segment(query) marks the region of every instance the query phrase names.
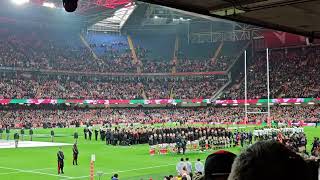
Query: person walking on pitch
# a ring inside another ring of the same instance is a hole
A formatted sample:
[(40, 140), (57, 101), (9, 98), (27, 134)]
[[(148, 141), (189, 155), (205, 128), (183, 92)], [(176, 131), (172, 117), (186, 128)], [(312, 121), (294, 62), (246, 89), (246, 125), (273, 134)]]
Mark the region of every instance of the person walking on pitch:
[(90, 127), (88, 129), (89, 139), (91, 142), (92, 134), (92, 128)]
[(19, 135), (17, 131), (14, 133), (15, 149), (16, 148), (18, 148)]
[(2, 139), (3, 130), (1, 126), (0, 129), (0, 139)]
[(77, 163), (79, 151), (78, 152), (78, 148), (76, 142), (73, 146), (73, 165), (78, 165), (78, 161)]
[(6, 140), (8, 141), (10, 137), (10, 128), (8, 127), (6, 127)]
[(25, 132), (23, 127), (20, 131), (21, 136), (21, 140), (24, 141), (24, 136)]
[(84, 136), (86, 140), (87, 138), (87, 136), (88, 130), (86, 126), (84, 129)]
[(64, 169), (64, 154), (61, 147), (59, 147), (59, 150), (57, 154), (58, 162), (58, 174), (64, 174), (63, 167)]
[(29, 133), (30, 137), (30, 141), (34, 140), (33, 139), (33, 130), (34, 129), (30, 128)]
[(51, 135), (51, 142), (55, 141), (54, 140), (54, 130), (52, 129), (50, 133)]
[(76, 133), (75, 131), (74, 136), (75, 143), (77, 143), (78, 139), (79, 136), (77, 132)]
[(100, 130), (96, 129), (94, 130), (95, 138), (96, 142), (98, 138), (99, 131)]

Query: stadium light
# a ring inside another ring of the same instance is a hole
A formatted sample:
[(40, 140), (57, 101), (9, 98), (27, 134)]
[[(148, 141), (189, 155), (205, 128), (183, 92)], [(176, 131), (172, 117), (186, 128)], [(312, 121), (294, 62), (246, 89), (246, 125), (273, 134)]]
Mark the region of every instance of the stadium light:
[(22, 5), (30, 2), (30, 0), (11, 0), (12, 3), (18, 5)]
[(159, 17), (158, 16), (154, 16), (154, 19), (158, 19)]
[(44, 7), (55, 8), (55, 4), (53, 3), (48, 2), (44, 2), (43, 5)]

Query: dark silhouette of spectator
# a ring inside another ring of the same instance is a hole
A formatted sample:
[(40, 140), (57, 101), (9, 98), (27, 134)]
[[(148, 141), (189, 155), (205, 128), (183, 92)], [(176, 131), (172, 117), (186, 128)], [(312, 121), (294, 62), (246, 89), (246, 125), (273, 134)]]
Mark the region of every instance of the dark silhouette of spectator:
[(286, 179), (295, 180), (310, 180), (310, 175), (311, 171), (308, 170), (307, 163), (298, 155), (287, 148), (282, 144), (275, 141), (260, 141), (250, 147), (240, 154), (236, 159), (232, 167), (232, 170), (228, 180), (282, 180)]
[(236, 157), (236, 155), (230, 152), (222, 150), (220, 150), (208, 156), (205, 163), (205, 180), (227, 180), (230, 172), (231, 172), (231, 169), (233, 162)]

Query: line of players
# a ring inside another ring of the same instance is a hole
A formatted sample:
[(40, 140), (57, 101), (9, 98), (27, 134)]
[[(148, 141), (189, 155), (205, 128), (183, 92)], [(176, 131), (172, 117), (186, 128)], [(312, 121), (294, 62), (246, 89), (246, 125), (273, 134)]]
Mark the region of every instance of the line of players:
[(317, 157), (320, 155), (320, 142), (318, 137), (314, 137), (314, 138), (310, 155), (307, 151), (307, 147), (306, 146), (308, 143), (306, 134), (304, 133), (304, 129), (301, 127), (289, 127), (279, 128), (275, 127), (273, 128), (269, 128), (257, 129), (253, 131), (254, 136), (255, 140), (259, 141), (260, 140), (275, 140), (285, 145), (294, 152), (309, 156), (309, 155)]
[[(186, 149), (193, 150), (202, 150), (211, 149), (226, 148), (231, 147), (233, 142), (233, 138), (234, 136), (238, 137), (238, 133), (233, 134), (232, 132), (224, 128), (210, 127), (180, 127), (176, 128), (173, 128), (161, 130), (149, 136), (149, 144), (151, 149), (168, 149), (168, 148), (172, 151), (179, 153), (185, 153)], [(242, 136), (243, 138), (248, 136)], [(237, 138), (234, 141), (237, 142)]]
[[(8, 127), (4, 128), (0, 128), (0, 139), (3, 139), (3, 134), (5, 134), (6, 138), (5, 136), (6, 140), (9, 140), (10, 139), (11, 129)], [(25, 138), (26, 133), (24, 128), (21, 128), (20, 131), (20, 136), (17, 129), (16, 131), (15, 129), (14, 138), (15, 140), (18, 135), (20, 137), (21, 135), (21, 138), (22, 142)], [(29, 128), (29, 133), (30, 141), (34, 140), (33, 139), (33, 136), (34, 132), (32, 128), (30, 130)]]
[[(198, 150), (215, 149), (226, 148), (234, 146), (239, 146), (243, 147), (251, 144), (255, 141), (268, 140), (275, 140), (285, 144), (289, 148), (298, 153), (303, 153), (308, 155), (306, 148), (307, 142), (307, 138), (302, 127), (292, 127), (280, 128), (276, 127), (272, 128), (264, 128), (256, 129), (252, 132), (248, 132), (235, 130), (233, 133), (231, 131), (221, 128), (195, 128), (190, 127), (186, 128), (179, 128), (175, 130), (181, 129), (172, 137), (176, 137), (175, 142), (167, 138), (163, 138), (163, 135), (156, 133), (149, 136), (149, 144), (151, 149), (158, 149), (160, 153), (160, 149), (169, 149), (173, 151), (177, 151), (179, 154), (182, 149), (183, 154), (187, 149), (192, 150)], [(320, 156), (320, 142), (318, 137), (315, 137), (312, 144), (311, 155), (316, 156)]]
[(144, 144), (148, 143), (148, 136), (151, 132), (150, 128), (146, 127), (139, 127), (137, 128), (132, 126), (123, 128), (119, 127), (115, 127), (113, 128), (109, 126), (97, 128), (94, 128), (90, 126), (88, 126), (84, 128), (84, 136), (86, 140), (91, 140), (93, 134), (96, 141), (100, 139), (102, 141), (106, 141), (104, 142), (108, 145), (122, 145), (127, 146), (137, 144)]
[(109, 127), (105, 128), (103, 127), (99, 129), (89, 126), (84, 129), (84, 135), (85, 139), (91, 140), (94, 134), (95, 140), (101, 140), (106, 142), (106, 144), (117, 145), (123, 145), (144, 144), (148, 143), (151, 147), (160, 144), (175, 144), (178, 148), (185, 149), (187, 145), (197, 144), (197, 145), (201, 150), (211, 148), (225, 147), (229, 147), (233, 145), (244, 145), (244, 143), (252, 143), (252, 132), (238, 132), (232, 133), (231, 131), (224, 128), (208, 127), (193, 127), (189, 126), (169, 127), (152, 128), (148, 127), (127, 127), (123, 128), (117, 127), (111, 128)]

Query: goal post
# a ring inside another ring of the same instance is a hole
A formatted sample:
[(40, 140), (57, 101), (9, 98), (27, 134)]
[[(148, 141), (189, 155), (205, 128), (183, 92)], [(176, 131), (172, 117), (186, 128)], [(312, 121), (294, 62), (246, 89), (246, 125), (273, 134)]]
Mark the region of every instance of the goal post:
[(248, 81), (247, 76), (247, 52), (245, 49), (244, 54), (244, 82), (245, 86), (244, 88), (245, 98), (245, 117), (244, 121), (247, 122), (248, 122), (248, 114), (267, 114), (267, 122), (270, 127), (271, 120), (270, 107), (270, 77), (269, 58), (269, 50), (267, 47), (266, 52), (266, 63), (267, 75), (266, 73), (267, 79), (267, 112), (249, 111), (248, 110), (248, 87), (247, 85)]

